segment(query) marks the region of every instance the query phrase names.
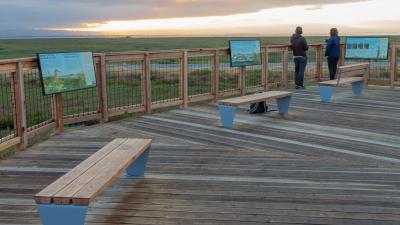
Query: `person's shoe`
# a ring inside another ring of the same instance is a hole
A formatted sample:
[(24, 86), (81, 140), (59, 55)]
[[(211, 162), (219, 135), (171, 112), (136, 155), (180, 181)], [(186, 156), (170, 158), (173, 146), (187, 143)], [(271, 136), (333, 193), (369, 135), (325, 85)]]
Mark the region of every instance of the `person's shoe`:
[(297, 85), (296, 84), (295, 89), (301, 89), (301, 86)]
[(303, 85), (301, 85), (300, 87), (301, 89), (305, 89), (307, 88)]

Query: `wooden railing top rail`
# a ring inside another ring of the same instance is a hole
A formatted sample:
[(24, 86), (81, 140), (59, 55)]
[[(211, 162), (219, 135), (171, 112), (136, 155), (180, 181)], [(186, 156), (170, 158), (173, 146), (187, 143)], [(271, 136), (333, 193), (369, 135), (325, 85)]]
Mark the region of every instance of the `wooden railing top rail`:
[[(207, 52), (211, 53), (211, 51), (215, 52), (216, 50), (222, 53), (230, 49), (226, 47), (221, 47), (219, 48), (206, 48), (184, 49), (163, 50), (155, 51), (133, 51), (121, 52), (99, 53), (94, 53), (95, 58), (104, 55), (108, 57), (117, 56), (137, 56), (147, 54), (155, 56), (161, 56), (165, 54), (166, 56), (170, 55), (170, 56), (174, 57), (178, 54), (182, 54), (182, 51), (186, 51), (190, 54), (191, 53), (199, 53), (201, 54)], [(23, 57), (25, 58), (20, 58), (0, 60), (0, 65), (10, 64), (14, 64), (19, 62), (26, 63), (35, 62), (37, 61), (36, 57)], [(264, 49), (272, 49), (281, 48), (283, 49), (289, 47), (289, 45), (265, 45), (261, 47)], [(322, 46), (325, 44), (312, 44), (309, 46), (314, 47)]]
[[(184, 49), (163, 50), (155, 51), (133, 51), (121, 52), (99, 53), (94, 53), (95, 59), (103, 55), (107, 57), (122, 56), (138, 56), (138, 59), (145, 54), (147, 54), (153, 57), (160, 57), (164, 58), (164, 56), (176, 57), (182, 53), (182, 51), (186, 51), (190, 54), (194, 54), (197, 53), (202, 54), (207, 53), (211, 54), (211, 52), (219, 51), (221, 55), (225, 53), (230, 49), (226, 47), (222, 47), (220, 48), (206, 48)], [(20, 58), (0, 60), (0, 65), (13, 64), (20, 62), (25, 63), (35, 62), (37, 61), (36, 57), (23, 57), (25, 58)], [(264, 45), (261, 49), (286, 49), (290, 45)], [(325, 46), (325, 44), (320, 43), (316, 44), (310, 44), (309, 47), (318, 47)], [(400, 48), (400, 43), (391, 43), (390, 45), (391, 47)]]

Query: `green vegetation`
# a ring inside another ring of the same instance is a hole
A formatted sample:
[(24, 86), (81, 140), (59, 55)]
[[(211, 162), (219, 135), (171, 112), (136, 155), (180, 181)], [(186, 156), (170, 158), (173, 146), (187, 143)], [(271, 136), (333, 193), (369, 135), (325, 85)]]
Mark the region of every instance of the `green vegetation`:
[(8, 157), (16, 152), (16, 148), (14, 147), (7, 149), (3, 151), (0, 151), (0, 160), (3, 159), (7, 158)]
[[(41, 52), (79, 51), (108, 52), (119, 52), (134, 51), (155, 50), (184, 49), (201, 48), (228, 47), (228, 41), (232, 39), (244, 39), (242, 38), (218, 37), (199, 37), (155, 38), (136, 38), (124, 37), (122, 38), (63, 38), (41, 39), (0, 39), (0, 59), (6, 59), (35, 56), (36, 53)], [(255, 37), (261, 41), (262, 45), (272, 45), (287, 44), (289, 40), (289, 37)], [(324, 40), (328, 37), (307, 37), (309, 43), (324, 43)], [(400, 42), (400, 36), (391, 36), (391, 42)]]

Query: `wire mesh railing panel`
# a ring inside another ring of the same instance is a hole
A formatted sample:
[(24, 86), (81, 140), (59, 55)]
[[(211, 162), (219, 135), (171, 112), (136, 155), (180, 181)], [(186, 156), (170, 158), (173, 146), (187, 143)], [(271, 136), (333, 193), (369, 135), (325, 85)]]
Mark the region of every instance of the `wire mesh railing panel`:
[(0, 143), (4, 142), (10, 138), (15, 137), (14, 120), (14, 115), (15, 109), (14, 98), (13, 77), (12, 73), (5, 73), (7, 74), (0, 73)]
[(289, 51), (288, 54), (288, 67), (287, 71), (288, 81), (290, 83), (294, 83), (295, 77), (294, 79), (295, 75), (295, 64), (293, 55), (293, 51)]
[(181, 62), (180, 58), (172, 58), (170, 59), (155, 59), (151, 60), (151, 92), (152, 100), (153, 104), (170, 102), (182, 99), (181, 98), (180, 82), (181, 66)]
[(396, 75), (397, 73), (396, 77), (396, 81), (399, 81), (400, 79), (400, 49), (397, 49), (397, 61), (396, 65), (397, 63), (396, 68), (397, 68), (396, 71)]
[(126, 107), (130, 107), (143, 106), (144, 104), (142, 99), (143, 95), (142, 84), (143, 70), (141, 61), (131, 61), (123, 62), (111, 61), (106, 63), (106, 75), (107, 89), (108, 109), (112, 109)]
[(283, 56), (281, 51), (276, 51), (278, 52), (268, 52), (268, 75), (269, 73), (268, 84), (270, 86), (278, 86), (280, 85), (282, 81), (283, 67)]
[(262, 68), (264, 66), (260, 65), (255, 65), (257, 66), (250, 66), (246, 67), (246, 87), (249, 88), (255, 88), (262, 87), (262, 75), (263, 77)]
[(305, 73), (305, 81), (315, 81), (317, 77), (317, 48), (311, 46), (307, 54), (307, 65)]
[(85, 89), (72, 92), (67, 92), (62, 94), (63, 112), (65, 116), (90, 115), (99, 112), (99, 97), (97, 92), (97, 88), (88, 88), (90, 89)]
[(330, 78), (328, 63), (327, 57), (325, 57), (326, 47), (327, 46), (324, 46), (322, 52), (322, 72), (321, 79), (324, 80), (329, 80)]
[(212, 83), (213, 59), (212, 56), (200, 56), (196, 57), (189, 57), (188, 62), (188, 96), (211, 95)]
[(25, 101), (27, 125), (28, 128), (53, 120), (51, 101), (51, 96), (44, 96), (42, 90), (40, 78), (38, 69), (25, 69), (24, 72), (24, 81), (25, 97)]
[(220, 92), (226, 92), (239, 90), (239, 79), (240, 69), (236, 67), (231, 67), (230, 64), (230, 55), (222, 55), (220, 56), (219, 57), (219, 75), (220, 73), (219, 80), (219, 88)]
[(391, 66), (390, 63), (390, 59), (386, 60), (371, 60), (370, 62), (371, 64), (370, 79), (374, 80), (385, 81), (389, 81), (390, 79), (390, 70)]

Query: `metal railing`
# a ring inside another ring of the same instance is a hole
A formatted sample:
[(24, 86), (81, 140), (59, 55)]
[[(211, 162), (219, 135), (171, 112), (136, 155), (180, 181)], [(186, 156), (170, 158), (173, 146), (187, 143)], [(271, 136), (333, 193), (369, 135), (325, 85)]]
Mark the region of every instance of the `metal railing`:
[[(188, 103), (207, 100), (215, 100), (222, 97), (268, 90), (275, 88), (286, 87), (294, 81), (294, 70), (293, 55), (289, 50), (289, 46), (262, 46), (262, 65), (243, 68), (230, 68), (230, 62), (229, 49), (205, 49), (147, 52), (94, 54), (98, 87), (79, 91), (49, 96), (43, 96), (38, 71), (37, 58), (29, 58), (6, 60), (0, 61), (0, 151), (15, 146), (22, 149), (28, 145), (28, 139), (53, 130), (60, 133), (64, 128), (64, 124), (71, 124), (94, 120), (106, 122), (112, 117), (130, 113), (140, 112), (150, 114), (155, 109), (180, 105), (186, 107)], [(398, 80), (400, 73), (400, 45), (391, 44), (389, 60), (370, 60), (371, 66), (370, 82), (387, 85), (394, 87), (399, 85)], [(324, 45), (310, 45), (306, 75), (306, 81), (319, 81), (328, 79), (327, 65), (324, 56)], [(340, 65), (350, 64), (360, 62), (355, 60), (345, 61), (342, 54), (340, 61)]]

